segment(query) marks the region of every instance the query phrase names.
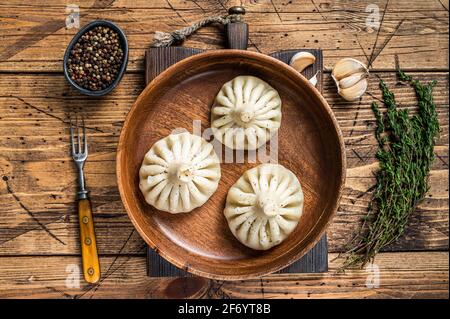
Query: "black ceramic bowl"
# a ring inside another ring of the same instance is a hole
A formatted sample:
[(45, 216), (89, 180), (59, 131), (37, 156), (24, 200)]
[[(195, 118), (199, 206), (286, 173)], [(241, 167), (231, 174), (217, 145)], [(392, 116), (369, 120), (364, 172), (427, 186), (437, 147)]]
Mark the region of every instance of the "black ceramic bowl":
[[(125, 72), (128, 61), (128, 44), (127, 39), (124, 32), (115, 24), (109, 21), (103, 20), (97, 20), (88, 24), (81, 28), (71, 41), (68, 46), (65, 52), (63, 64), (63, 68), (65, 77), (72, 87), (73, 87), (80, 92), (86, 95), (93, 96), (102, 96), (107, 94), (113, 90), (118, 84), (123, 76)], [(81, 36), (85, 33), (93, 28), (99, 26), (103, 26), (108, 27), (115, 31), (118, 34), (123, 51), (124, 54), (122, 64), (116, 77), (114, 81), (106, 89), (100, 90), (95, 91), (84, 88), (80, 86), (74, 81), (70, 77), (68, 71), (67, 62), (69, 58), (71, 50)]]

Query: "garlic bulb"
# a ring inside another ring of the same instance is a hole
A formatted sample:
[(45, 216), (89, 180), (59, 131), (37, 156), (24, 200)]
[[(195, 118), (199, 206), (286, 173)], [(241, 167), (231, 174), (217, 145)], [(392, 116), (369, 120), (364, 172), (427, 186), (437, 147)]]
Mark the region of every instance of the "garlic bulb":
[(291, 67), (293, 67), (296, 71), (301, 72), (307, 67), (310, 65), (314, 64), (316, 59), (314, 55), (310, 53), (305, 51), (302, 51), (297, 53), (291, 58), (290, 63), (289, 63)]
[(348, 101), (353, 101), (359, 99), (365, 92), (367, 88), (368, 84), (367, 78), (369, 73), (367, 67), (361, 62), (355, 59), (349, 58), (345, 58), (338, 61), (333, 68), (332, 76), (337, 86), (339, 95)]

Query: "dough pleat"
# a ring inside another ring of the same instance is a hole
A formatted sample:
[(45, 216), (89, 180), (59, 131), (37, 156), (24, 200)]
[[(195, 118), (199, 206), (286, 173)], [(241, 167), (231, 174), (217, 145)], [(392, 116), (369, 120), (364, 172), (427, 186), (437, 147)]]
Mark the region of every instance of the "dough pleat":
[(281, 120), (281, 99), (277, 91), (264, 81), (254, 76), (239, 76), (224, 84), (216, 97), (211, 112), (211, 128), (216, 139), (231, 149), (248, 150), (253, 150), (257, 149), (268, 141), (275, 133), (279, 129)]
[(212, 145), (198, 136), (186, 132), (178, 134), (172, 134), (156, 142), (145, 155), (139, 173), (139, 187), (147, 203), (160, 210), (175, 214), (176, 213), (188, 212), (204, 204), (217, 189), (221, 175), (219, 159), (216, 154)]
[(245, 172), (228, 191), (224, 213), (231, 231), (241, 243), (251, 248), (259, 250), (266, 250), (281, 243), (290, 234), (295, 230), (302, 214), (304, 197), (299, 180), (291, 171), (281, 165), (275, 164), (262, 164)]

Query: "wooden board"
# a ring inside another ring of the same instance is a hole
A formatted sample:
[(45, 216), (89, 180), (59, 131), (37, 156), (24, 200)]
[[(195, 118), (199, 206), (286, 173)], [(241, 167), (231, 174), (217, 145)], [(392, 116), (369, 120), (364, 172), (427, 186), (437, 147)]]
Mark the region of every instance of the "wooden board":
[[(184, 47), (170, 47), (163, 50), (156, 50), (150, 49), (145, 52), (145, 83), (147, 84), (163, 71), (173, 64), (183, 59), (198, 53), (203, 52), (203, 50)], [(193, 276), (184, 270), (178, 268), (160, 256), (155, 250), (150, 247), (147, 247), (147, 258), (146, 267), (148, 276), (155, 277), (178, 277)]]
[[(348, 1), (308, 0), (296, 0), (292, 1), (276, 0), (269, 1), (239, 0), (198, 0), (194, 1), (174, 0), (141, 1), (119, 0), (97, 1), (89, 0), (80, 3), (80, 24), (83, 25), (94, 19), (107, 19), (119, 24), (127, 34), (130, 45), (130, 60), (128, 70), (144, 70), (143, 56), (155, 30), (169, 31), (189, 25), (208, 15), (224, 14), (231, 5), (244, 5), (246, 9), (245, 21), (250, 24), (250, 50), (271, 53), (276, 48), (321, 48), (324, 53), (325, 68), (329, 70), (340, 57), (353, 57), (365, 62), (368, 56), (374, 58), (373, 67), (379, 70), (393, 70), (395, 66), (394, 54), (398, 54), (403, 68), (435, 70), (448, 69), (448, 0), (435, 1), (381, 0)], [(68, 2), (61, 0), (23, 2), (16, 0), (11, 2), (2, 0), (0, 17), (2, 24), (0, 58), (0, 70), (60, 72), (62, 68), (62, 57), (66, 46), (77, 30), (65, 28), (65, 8)], [(224, 38), (217, 28), (212, 26), (199, 31), (184, 44), (189, 47), (215, 49), (224, 47)], [(376, 5), (379, 12), (380, 31), (366, 25), (366, 21), (370, 18), (369, 5)]]
[[(187, 57), (201, 52), (201, 50), (183, 47), (171, 47), (157, 50), (151, 49), (146, 51), (145, 66), (145, 82), (148, 83), (169, 66)], [(282, 270), (283, 273), (324, 272), (328, 269), (326, 234), (303, 258)], [(147, 251), (147, 271), (150, 276), (157, 277), (190, 276), (187, 272), (176, 267), (164, 259), (157, 253), (153, 249), (149, 247)], [(322, 89), (322, 76), (323, 62), (322, 55), (320, 50), (307, 50), (316, 56), (316, 62), (310, 67), (304, 70), (303, 75), (309, 79), (316, 74), (318, 81), (316, 87), (321, 93)], [(285, 50), (287, 51), (273, 53), (272, 56), (288, 64), (291, 58), (298, 50)]]
[[(281, 270), (277, 273), (289, 273), (293, 274), (298, 273), (322, 273), (328, 270), (327, 238), (325, 234), (315, 246), (297, 261)], [(164, 259), (156, 252), (152, 248), (148, 247), (147, 252), (147, 275), (153, 277), (182, 277), (193, 276), (189, 273), (176, 267)]]

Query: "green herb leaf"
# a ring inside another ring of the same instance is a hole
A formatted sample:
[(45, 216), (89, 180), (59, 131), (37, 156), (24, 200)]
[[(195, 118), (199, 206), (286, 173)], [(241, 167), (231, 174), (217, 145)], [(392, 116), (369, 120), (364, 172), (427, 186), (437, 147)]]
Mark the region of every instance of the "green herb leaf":
[(354, 267), (361, 267), (372, 260), (379, 251), (399, 238), (404, 233), (409, 217), (417, 205), (424, 197), (429, 188), (427, 179), (434, 156), (435, 138), (439, 131), (438, 117), (432, 94), (436, 81), (427, 84), (423, 84), (398, 69), (398, 76), (400, 80), (410, 83), (415, 90), (418, 101), (418, 113), (410, 117), (407, 110), (398, 110), (394, 95), (383, 81), (380, 81), (380, 88), (382, 92), (383, 101), (387, 109), (386, 113), (382, 115), (376, 102), (371, 103), (377, 124), (375, 135), (380, 147), (376, 155), (380, 163), (380, 168), (376, 176), (376, 184), (372, 201), (369, 206), (369, 213), (358, 235), (350, 242), (343, 268)]

